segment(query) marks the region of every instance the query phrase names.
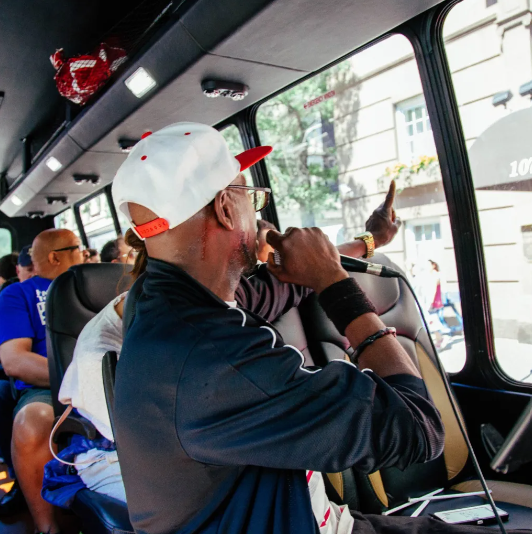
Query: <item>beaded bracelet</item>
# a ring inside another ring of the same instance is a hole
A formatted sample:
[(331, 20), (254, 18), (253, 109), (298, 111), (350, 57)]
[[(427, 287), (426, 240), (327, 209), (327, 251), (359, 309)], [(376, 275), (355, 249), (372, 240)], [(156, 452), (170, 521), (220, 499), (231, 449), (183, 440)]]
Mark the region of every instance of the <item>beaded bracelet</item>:
[(352, 363), (358, 364), (358, 360), (361, 354), (365, 348), (373, 343), (377, 340), (387, 335), (391, 335), (396, 338), (396, 328), (392, 327), (387, 327), (380, 330), (367, 338), (361, 343), (357, 347), (351, 357)]

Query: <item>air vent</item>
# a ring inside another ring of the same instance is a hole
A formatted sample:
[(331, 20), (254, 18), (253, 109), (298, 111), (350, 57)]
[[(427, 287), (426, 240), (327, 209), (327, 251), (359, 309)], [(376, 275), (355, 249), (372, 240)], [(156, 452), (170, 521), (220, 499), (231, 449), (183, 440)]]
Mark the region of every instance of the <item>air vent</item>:
[(65, 196), (46, 196), (46, 201), (48, 205), (51, 205), (59, 203), (65, 205), (69, 204), (68, 203), (68, 198)]
[(94, 186), (100, 183), (100, 178), (98, 175), (94, 174), (73, 174), (73, 178), (74, 182), (78, 185), (90, 184)]
[(41, 218), (45, 216), (44, 211), (29, 211), (31, 212), (27, 212), (26, 216), (32, 219)]

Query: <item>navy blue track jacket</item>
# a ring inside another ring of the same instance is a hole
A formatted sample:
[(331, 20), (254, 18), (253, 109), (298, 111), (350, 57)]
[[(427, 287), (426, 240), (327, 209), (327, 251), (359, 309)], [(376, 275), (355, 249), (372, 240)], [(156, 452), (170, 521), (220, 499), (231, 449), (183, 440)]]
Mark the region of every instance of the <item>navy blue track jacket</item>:
[(403, 374), (382, 379), (371, 372), (362, 372), (349, 362), (333, 361), (320, 370), (303, 368), (303, 357), (296, 349), (285, 345), (279, 333), (257, 312), (272, 320), (300, 302), (310, 291), (279, 282), (263, 268), (237, 291), (240, 309), (232, 308), (176, 266), (150, 258), (142, 294), (136, 306), (136, 316), (126, 336), (117, 370), (115, 406), (116, 438), (132, 523), (139, 534), (199, 533), (204, 534), (295, 534), (319, 532), (311, 507), (305, 471), (338, 472), (353, 466), (366, 474), (391, 464), (403, 468), (412, 463), (432, 460), (443, 451), (443, 428), (438, 411), (430, 402), (422, 380)]

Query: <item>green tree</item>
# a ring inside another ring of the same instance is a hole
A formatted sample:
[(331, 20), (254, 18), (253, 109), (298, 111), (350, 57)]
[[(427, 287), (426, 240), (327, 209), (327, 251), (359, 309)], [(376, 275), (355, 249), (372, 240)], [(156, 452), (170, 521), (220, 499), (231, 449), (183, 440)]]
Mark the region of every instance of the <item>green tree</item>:
[[(338, 201), (338, 166), (336, 160), (336, 149), (333, 139), (326, 140), (327, 132), (333, 132), (332, 121), (334, 114), (334, 97), (305, 110), (305, 103), (330, 91), (337, 80), (337, 73), (348, 70), (348, 65), (344, 63), (317, 75), (270, 100), (261, 106), (257, 114), (257, 125), (262, 144), (271, 144), (275, 151), (266, 159), (277, 205), (287, 210), (296, 208), (300, 210), (302, 226), (315, 226), (315, 217), (325, 210), (334, 208)], [(324, 150), (318, 157), (310, 151), (309, 134), (312, 127), (321, 124)]]

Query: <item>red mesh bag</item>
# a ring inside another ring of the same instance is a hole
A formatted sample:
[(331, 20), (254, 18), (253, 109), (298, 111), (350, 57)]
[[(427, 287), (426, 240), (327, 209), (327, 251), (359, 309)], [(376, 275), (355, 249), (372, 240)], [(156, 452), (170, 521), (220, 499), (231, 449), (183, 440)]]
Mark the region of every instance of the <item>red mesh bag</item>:
[(84, 105), (105, 83), (109, 78), (127, 58), (126, 51), (118, 47), (112, 47), (103, 42), (92, 54), (78, 56), (68, 59), (64, 58), (63, 48), (58, 50), (50, 57), (52, 64), (57, 71), (54, 78), (59, 92), (62, 96), (77, 104)]

